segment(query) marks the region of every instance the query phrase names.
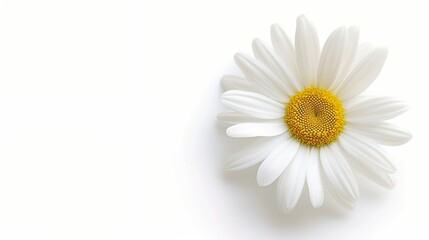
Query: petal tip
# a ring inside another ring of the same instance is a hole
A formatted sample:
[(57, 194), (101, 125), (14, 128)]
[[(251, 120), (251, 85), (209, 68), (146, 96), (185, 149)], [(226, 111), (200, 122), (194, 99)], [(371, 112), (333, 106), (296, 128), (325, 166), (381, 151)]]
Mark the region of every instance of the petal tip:
[(388, 53), (389, 52), (387, 47), (385, 46), (380, 46), (373, 50), (373, 51), (378, 53), (379, 54), (381, 59), (385, 59), (387, 57)]
[(350, 201), (355, 202), (359, 199), (360, 194), (358, 190), (357, 192), (352, 192), (350, 196), (351, 197)]
[(353, 32), (353, 31), (357, 33), (358, 35), (360, 31), (360, 27), (356, 25), (353, 25), (348, 28), (349, 32)]
[(272, 39), (275, 36), (280, 36), (278, 35), (284, 34), (284, 32), (281, 26), (279, 25), (281, 24), (275, 23), (276, 24), (272, 24), (270, 30)]
[(299, 21), (306, 22), (307, 21), (308, 23), (308, 19), (306, 15), (304, 14), (302, 14), (297, 17), (297, 22), (301, 22)]
[(230, 163), (227, 163), (226, 165), (225, 163), (224, 170), (224, 171), (228, 172), (232, 172), (240, 170), (236, 168), (238, 167), (233, 165), (235, 164)]
[(233, 169), (230, 165), (229, 167), (229, 164), (226, 164), (224, 167), (224, 171), (229, 172), (233, 171)]
[(323, 198), (316, 201), (312, 201), (312, 203), (311, 201), (313, 208), (319, 208), (323, 206), (324, 200)]
[(286, 215), (289, 215), (293, 210), (293, 208), (289, 208), (281, 204), (279, 204), (278, 208), (280, 211), (282, 213)]
[(389, 176), (389, 180), (390, 180), (386, 186), (387, 189), (391, 190), (395, 188), (396, 186), (396, 180), (393, 176)]
[(408, 104), (404, 102), (403, 105), (403, 111), (405, 112), (409, 110), (410, 109), (410, 105), (408, 105)]
[(234, 59), (237, 64), (243, 60), (245, 58), (243, 53), (239, 52), (237, 52), (236, 54), (235, 52)]
[(388, 183), (385, 185), (383, 187), (388, 190), (393, 190), (396, 186), (396, 182), (390, 182), (392, 183)]
[(406, 136), (404, 138), (404, 143), (403, 141), (404, 144), (410, 141), (413, 137), (412, 133), (408, 131), (405, 132)]
[(262, 43), (261, 39), (257, 38), (255, 38), (254, 40), (253, 38), (252, 44), (255, 45)]
[(265, 174), (261, 174), (263, 173), (259, 170), (257, 173), (257, 183), (259, 187), (263, 187), (267, 186), (271, 184), (275, 181), (275, 179), (271, 179), (271, 177)]
[(225, 91), (230, 90), (228, 87), (228, 81), (230, 81), (230, 75), (225, 75), (221, 78), (220, 83), (220, 84), (223, 90)]
[(273, 33), (273, 31), (278, 31), (280, 28), (281, 30), (281, 28), (280, 24), (276, 23), (275, 23), (271, 25), (270, 29)]
[(228, 115), (232, 113), (235, 113), (233, 112), (221, 112), (217, 114), (216, 119), (218, 122), (225, 123), (231, 122), (231, 120), (230, 122), (228, 118), (230, 117)]
[(261, 177), (260, 178), (258, 174), (257, 179), (257, 183), (259, 187), (265, 187), (271, 184), (272, 183), (268, 181), (268, 180)]
[(311, 197), (310, 195), (310, 200), (311, 204), (313, 207), (314, 208), (318, 208), (322, 207), (323, 203), (325, 200), (324, 194), (322, 193), (323, 194), (316, 196), (318, 197)]
[(220, 99), (221, 103), (225, 104), (226, 100), (225, 98), (228, 97), (229, 93), (229, 91), (224, 91), (226, 92), (222, 93)]
[(255, 52), (262, 47), (263, 43), (262, 42), (259, 38), (255, 38), (252, 42), (252, 45), (253, 49)]
[(227, 128), (226, 131), (226, 135), (232, 138), (240, 138), (240, 136), (238, 136), (234, 130), (235, 130), (234, 126), (231, 126)]

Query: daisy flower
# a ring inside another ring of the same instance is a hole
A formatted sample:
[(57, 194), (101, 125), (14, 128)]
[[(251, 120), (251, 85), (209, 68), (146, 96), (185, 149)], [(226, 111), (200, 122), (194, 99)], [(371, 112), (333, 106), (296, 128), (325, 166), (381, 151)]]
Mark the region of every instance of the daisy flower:
[(252, 143), (229, 156), (227, 170), (240, 170), (260, 164), (257, 174), (257, 182), (259, 186), (268, 186), (277, 180), (277, 197), (280, 209), (284, 212), (290, 212), (295, 207), (306, 184), (311, 203), (314, 208), (321, 207), (327, 192), (339, 202), (351, 208), (359, 197), (359, 188), (354, 174), (359, 172), (373, 181), (386, 188), (393, 188), (395, 183), (392, 175), (396, 170), (390, 158), (380, 145), (398, 145), (406, 143), (412, 136), (409, 132), (385, 121), (401, 114), (407, 110), (407, 105), (400, 101), (386, 97), (372, 97), (360, 95), (379, 75), (387, 56), (387, 49), (369, 44), (359, 44), (359, 31), (357, 27), (341, 27), (332, 32), (321, 49), (318, 36), (312, 23), (304, 16), (299, 16), (296, 24), (295, 47), (280, 26), (274, 23), (271, 28), (272, 51), (258, 39), (253, 41), (254, 58), (238, 53), (233, 57), (244, 76), (224, 76), (221, 82), (224, 92), (221, 97), (221, 102), (233, 111), (218, 114), (218, 119), (231, 125), (225, 130), (228, 136), (234, 138), (254, 138)]

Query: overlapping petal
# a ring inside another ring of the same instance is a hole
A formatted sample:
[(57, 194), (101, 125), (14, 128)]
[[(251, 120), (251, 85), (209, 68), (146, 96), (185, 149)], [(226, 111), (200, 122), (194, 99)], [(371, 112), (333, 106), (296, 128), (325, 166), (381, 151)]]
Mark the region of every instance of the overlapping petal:
[(308, 147), (301, 145), (293, 160), (282, 174), (279, 180), (277, 188), (277, 194), (279, 206), (283, 212), (288, 213), (293, 210), (297, 203), (301, 195), (303, 187), (305, 182), (310, 153)]
[(369, 52), (365, 57), (364, 56), (361, 60), (348, 75), (344, 82), (340, 87), (337, 92), (338, 96), (343, 100), (347, 100), (352, 98), (362, 93), (365, 89), (369, 87), (371, 83), (375, 80), (381, 71), (388, 53), (387, 49), (383, 47), (379, 47)]
[(263, 162), (260, 166), (257, 175), (257, 181), (260, 186), (265, 186), (269, 185), (275, 181), (281, 174), (286, 168), (295, 156), (299, 148), (299, 143), (292, 138), (289, 139), (280, 144), (277, 148), (273, 150)]
[(262, 161), (270, 154), (272, 150), (276, 148), (278, 144), (282, 142), (286, 137), (281, 135), (276, 137), (270, 138), (257, 138), (250, 144), (244, 148), (234, 153), (227, 158), (227, 163), (225, 169), (231, 171), (242, 170), (255, 165)]
[(240, 113), (253, 117), (263, 119), (278, 119), (284, 117), (285, 111), (284, 105), (279, 103), (272, 99), (261, 94), (250, 92), (238, 90), (231, 90), (224, 93), (221, 98), (221, 102), (230, 108)]
[(362, 125), (375, 123), (391, 119), (403, 113), (408, 110), (408, 106), (405, 102), (401, 101), (388, 97), (367, 97), (360, 100), (354, 101), (350, 104), (345, 103), (346, 113), (346, 121), (350, 123), (358, 124)]
[(317, 32), (314, 26), (305, 16), (302, 15), (297, 18), (297, 24), (295, 38), (296, 56), (299, 73), (301, 80), (306, 87), (310, 86), (311, 84), (316, 85), (317, 79), (317, 71), (319, 62), (320, 52), (320, 45)]

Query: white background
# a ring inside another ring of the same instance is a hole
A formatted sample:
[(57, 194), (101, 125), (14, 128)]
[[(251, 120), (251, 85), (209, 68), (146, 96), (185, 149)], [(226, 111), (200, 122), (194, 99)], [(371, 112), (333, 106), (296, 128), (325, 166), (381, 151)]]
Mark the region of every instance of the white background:
[[(315, 1), (165, 1), (11, 0), (2, 2), (1, 87), (1, 105), (2, 110), (0, 184), (0, 239), (323, 239), (429, 239), (429, 163), (427, 153), (428, 133), (428, 95), (429, 17), (425, 1)], [(369, 92), (380, 95), (395, 96), (410, 103), (412, 109), (394, 121), (413, 132), (414, 138), (407, 145), (388, 149), (398, 165), (398, 186), (390, 192), (361, 179), (361, 198), (353, 211), (338, 209), (328, 200), (323, 209), (312, 209), (305, 195), (293, 214), (285, 216), (276, 210), (275, 187), (257, 188), (254, 168), (241, 172), (224, 174), (222, 168), (225, 157), (238, 145), (224, 136), (224, 128), (215, 121), (217, 113), (223, 109), (219, 102), (219, 80), (223, 74), (239, 72), (231, 59), (237, 50), (251, 54), (251, 40), (257, 37), (269, 42), (269, 28), (272, 23), (280, 23), (293, 38), (296, 17), (305, 12), (316, 24), (322, 42), (334, 28), (343, 25), (360, 25), (361, 40), (389, 46), (390, 51), (384, 70)]]

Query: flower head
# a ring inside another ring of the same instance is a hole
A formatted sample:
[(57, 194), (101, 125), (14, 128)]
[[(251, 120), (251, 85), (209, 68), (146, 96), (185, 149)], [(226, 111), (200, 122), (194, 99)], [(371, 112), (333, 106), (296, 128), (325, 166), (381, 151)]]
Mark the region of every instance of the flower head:
[(308, 187), (311, 203), (316, 208), (322, 206), (327, 188), (335, 199), (347, 206), (353, 206), (359, 195), (359, 188), (354, 174), (359, 172), (387, 189), (395, 186), (392, 174), (396, 171), (389, 157), (379, 145), (400, 145), (411, 139), (411, 134), (385, 121), (401, 114), (407, 110), (407, 106), (402, 102), (388, 97), (367, 97), (360, 95), (379, 75), (387, 56), (387, 49), (383, 47), (374, 47), (369, 44), (359, 44), (359, 32), (357, 27), (340, 27), (330, 35), (321, 50), (315, 28), (306, 17), (300, 16), (297, 20), (295, 47), (282, 29), (276, 24), (271, 27), (271, 37), (274, 51), (270, 51), (259, 39), (252, 42), (255, 59), (239, 52), (235, 56), (235, 61), (244, 76), (225, 76), (222, 80), (222, 85), (225, 91), (220, 100), (233, 111), (219, 114), (218, 119), (230, 124), (226, 131), (227, 135), (234, 138), (255, 138), (252, 143), (229, 157), (227, 170), (241, 170), (260, 163), (257, 175), (257, 181), (260, 186), (267, 186), (277, 180), (279, 206), (285, 212), (291, 211), (298, 201), (305, 183)]

